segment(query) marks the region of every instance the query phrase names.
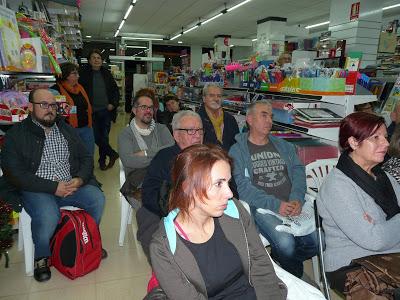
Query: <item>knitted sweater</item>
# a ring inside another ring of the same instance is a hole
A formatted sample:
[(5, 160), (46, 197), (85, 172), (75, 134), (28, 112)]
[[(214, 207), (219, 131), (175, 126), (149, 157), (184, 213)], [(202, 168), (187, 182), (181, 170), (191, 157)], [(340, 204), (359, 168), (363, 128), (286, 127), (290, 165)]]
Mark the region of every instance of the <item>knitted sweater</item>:
[[(341, 171), (335, 168), (328, 175), (321, 187), (317, 199), (317, 203), (319, 214), (323, 219), (322, 223), (325, 234), (325, 241), (326, 245), (325, 254), (325, 263), (326, 271), (331, 272), (336, 270), (351, 263), (352, 259), (378, 254), (387, 253), (400, 252), (400, 214), (396, 215), (387, 222), (386, 215), (373, 199), (352, 180)], [(388, 175), (400, 205), (400, 187), (393, 177)]]

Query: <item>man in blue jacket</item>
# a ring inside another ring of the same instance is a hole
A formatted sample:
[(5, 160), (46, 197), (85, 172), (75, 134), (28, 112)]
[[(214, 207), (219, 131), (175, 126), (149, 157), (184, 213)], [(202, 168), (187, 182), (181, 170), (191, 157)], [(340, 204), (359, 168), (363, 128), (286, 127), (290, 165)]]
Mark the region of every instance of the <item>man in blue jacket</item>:
[(299, 160), (296, 153), (294, 145), (270, 135), (270, 131), (272, 127), (272, 109), (271, 104), (267, 99), (252, 103), (248, 108), (246, 118), (249, 128), (249, 132), (236, 135), (236, 143), (231, 147), (230, 154), (234, 160), (234, 166), (233, 173), (240, 199), (245, 201), (250, 205), (256, 223), (262, 235), (268, 239), (272, 248), (272, 257), (279, 262), (282, 267), (297, 277), (301, 277), (303, 273), (303, 262), (317, 254), (317, 241), (315, 232), (305, 236), (294, 236), (288, 233), (276, 231), (275, 227), (282, 224), (281, 220), (270, 214), (262, 214), (256, 211), (260, 208), (267, 209), (283, 216), (295, 216), (300, 215), (304, 201), (306, 186), (305, 168)]

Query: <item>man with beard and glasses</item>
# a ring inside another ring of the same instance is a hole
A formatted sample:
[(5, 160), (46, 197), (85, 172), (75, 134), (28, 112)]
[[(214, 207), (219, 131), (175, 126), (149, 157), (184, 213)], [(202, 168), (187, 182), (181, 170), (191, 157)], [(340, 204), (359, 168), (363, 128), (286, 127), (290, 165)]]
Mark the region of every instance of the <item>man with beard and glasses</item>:
[(127, 197), (129, 202), (134, 206), (140, 204), (135, 200), (139, 199), (141, 184), (146, 173), (146, 170), (151, 161), (158, 151), (174, 144), (174, 139), (166, 126), (155, 122), (153, 118), (154, 114), (154, 109), (155, 93), (150, 89), (145, 88), (138, 91), (133, 99), (132, 108), (132, 112), (134, 116), (127, 127), (123, 129), (118, 138), (118, 150), (124, 169), (126, 176), (126, 182), (123, 187), (122, 192)]
[[(57, 104), (52, 93), (45, 89), (35, 89), (29, 95), (29, 107), (30, 114), (27, 119), (15, 125), (7, 132), (2, 150), (2, 169), (4, 173), (0, 183), (0, 196), (13, 205), (14, 210), (21, 211), (23, 207), (32, 219), (31, 224), (32, 236), (35, 247), (35, 261), (34, 278), (40, 282), (49, 280), (51, 276), (48, 259), (51, 254), (49, 243), (60, 219), (60, 206), (74, 206), (83, 209), (93, 217), (98, 225), (104, 209), (105, 198), (93, 174), (93, 159), (75, 130), (57, 115)], [(103, 249), (103, 259), (107, 255)]]

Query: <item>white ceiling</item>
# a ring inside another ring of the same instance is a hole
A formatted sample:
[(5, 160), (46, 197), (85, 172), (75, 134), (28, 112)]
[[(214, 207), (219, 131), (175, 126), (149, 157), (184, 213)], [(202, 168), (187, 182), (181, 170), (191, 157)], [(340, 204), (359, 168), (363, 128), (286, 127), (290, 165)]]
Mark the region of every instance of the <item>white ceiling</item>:
[[(208, 46), (213, 44), (214, 36), (220, 34), (227, 34), (235, 38), (255, 38), (257, 29), (257, 21), (270, 16), (281, 17), (287, 17), (287, 25), (308, 25), (329, 20), (330, 0), (253, 0), (240, 7), (184, 35), (175, 41), (182, 40), (186, 45), (194, 44)], [(202, 21), (216, 14), (224, 8), (224, 2), (228, 8), (243, 1), (241, 0), (138, 0), (120, 33), (138, 33), (159, 34), (171, 37), (180, 32), (182, 28), (188, 29), (200, 20)], [(132, 0), (82, 0), (81, 8), (83, 35), (91, 35), (93, 39), (112, 39), (129, 5)], [(390, 4), (397, 1), (389, 0), (384, 2)]]

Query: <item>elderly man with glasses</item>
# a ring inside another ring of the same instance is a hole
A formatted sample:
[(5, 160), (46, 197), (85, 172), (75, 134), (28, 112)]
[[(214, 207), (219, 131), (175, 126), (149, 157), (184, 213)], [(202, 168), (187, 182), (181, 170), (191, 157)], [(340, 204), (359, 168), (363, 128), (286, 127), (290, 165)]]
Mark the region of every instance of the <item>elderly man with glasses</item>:
[(152, 236), (158, 227), (159, 220), (167, 214), (168, 196), (169, 185), (171, 181), (171, 177), (170, 173), (174, 161), (177, 155), (184, 149), (192, 145), (203, 143), (203, 127), (201, 118), (198, 114), (190, 110), (182, 110), (175, 114), (172, 121), (172, 125), (173, 135), (176, 143), (173, 146), (160, 150), (154, 158), (148, 168), (142, 187), (142, 206), (137, 213), (138, 232), (137, 237), (141, 244), (145, 254), (149, 259), (149, 247)]
[(134, 116), (127, 127), (123, 129), (118, 138), (118, 151), (123, 165), (127, 180), (126, 184), (124, 184), (122, 192), (133, 206), (140, 205), (134, 199), (138, 200), (137, 192), (140, 188), (147, 168), (151, 161), (158, 151), (174, 144), (174, 139), (166, 126), (155, 122), (153, 118), (154, 114), (154, 107), (155, 93), (150, 89), (144, 88), (137, 92), (132, 104), (132, 112)]
[[(57, 115), (57, 103), (52, 93), (45, 89), (35, 89), (29, 95), (29, 107), (30, 114), (27, 119), (15, 125), (7, 132), (2, 150), (2, 158), (1, 165), (4, 175), (0, 180), (0, 196), (13, 205), (13, 209), (19, 212), (24, 208), (31, 218), (32, 236), (35, 248), (35, 261), (34, 278), (40, 282), (49, 280), (51, 276), (48, 260), (51, 254), (49, 243), (60, 219), (60, 207), (70, 205), (84, 209), (99, 224), (103, 211), (105, 199), (93, 174), (93, 159), (75, 130)], [(103, 249), (103, 257), (106, 257), (106, 253)]]

